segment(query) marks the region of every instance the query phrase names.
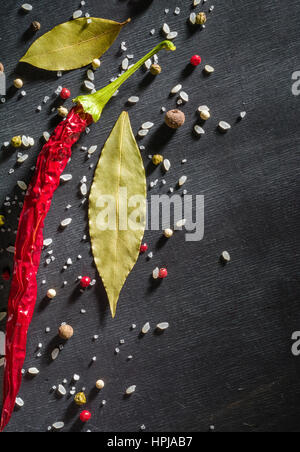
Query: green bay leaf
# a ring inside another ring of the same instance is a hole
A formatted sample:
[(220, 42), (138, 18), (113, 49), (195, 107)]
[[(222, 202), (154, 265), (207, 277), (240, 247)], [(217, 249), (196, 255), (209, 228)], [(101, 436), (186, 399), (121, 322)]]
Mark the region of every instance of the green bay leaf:
[(101, 57), (109, 48), (118, 36), (123, 26), (127, 24), (129, 20), (123, 23), (113, 21), (100, 18), (91, 18), (92, 22), (88, 24), (86, 18), (81, 18), (58, 25), (49, 32), (45, 34), (35, 41), (20, 61), (50, 71), (64, 71), (76, 69), (87, 65), (91, 63), (93, 59)]
[(95, 174), (89, 201), (89, 224), (92, 249), (96, 265), (106, 290), (110, 305), (112, 316), (115, 317), (118, 300), (122, 288), (129, 274), (133, 268), (138, 258), (141, 244), (145, 229), (146, 219), (146, 180), (145, 171), (139, 149), (132, 131), (129, 115), (123, 111), (103, 149)]

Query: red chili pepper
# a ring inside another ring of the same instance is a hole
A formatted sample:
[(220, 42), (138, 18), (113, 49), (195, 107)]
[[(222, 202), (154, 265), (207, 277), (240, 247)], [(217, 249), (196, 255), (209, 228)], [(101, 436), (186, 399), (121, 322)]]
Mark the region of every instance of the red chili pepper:
[(11, 417), (15, 405), (15, 401), (21, 385), (21, 371), (24, 363), (26, 351), (27, 333), (33, 314), (36, 300), (37, 290), (36, 276), (38, 271), (43, 243), (43, 231), (45, 218), (50, 208), (53, 195), (60, 182), (60, 177), (66, 166), (71, 155), (71, 147), (79, 138), (88, 125), (99, 120), (103, 109), (112, 96), (127, 79), (150, 58), (161, 49), (176, 50), (174, 44), (168, 41), (164, 41), (115, 81), (95, 94), (85, 96), (81, 96), (73, 101), (79, 104), (72, 109), (65, 120), (58, 125), (50, 139), (44, 146), (38, 158), (35, 174), (26, 194), (19, 224), (15, 246), (14, 269), (8, 305), (8, 309), (6, 333), (6, 358), (3, 391), (3, 404), (0, 431), (4, 429)]
[(92, 121), (92, 117), (84, 112), (80, 106), (76, 106), (71, 111), (66, 120), (59, 124), (49, 141), (44, 146), (39, 156), (34, 177), (28, 189), (19, 223), (15, 247), (14, 270), (8, 305), (8, 319), (6, 329), (6, 360), (4, 382), (4, 397), (0, 430), (2, 431), (9, 421), (21, 383), (21, 371), (25, 358), (27, 334), (34, 310), (37, 291), (37, 285), (36, 276), (40, 262), (40, 258), (43, 245), (43, 233), (44, 221), (50, 207), (53, 194), (60, 182), (60, 176), (64, 170), (71, 155), (71, 147), (79, 139), (80, 135)]

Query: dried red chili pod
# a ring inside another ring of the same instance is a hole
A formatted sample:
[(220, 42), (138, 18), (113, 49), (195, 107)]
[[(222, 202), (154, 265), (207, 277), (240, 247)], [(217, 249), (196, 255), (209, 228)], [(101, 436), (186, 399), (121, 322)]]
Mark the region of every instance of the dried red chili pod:
[(11, 417), (15, 405), (15, 401), (20, 388), (22, 376), (21, 371), (25, 360), (27, 336), (28, 330), (33, 314), (36, 300), (37, 290), (36, 276), (38, 271), (43, 243), (43, 233), (44, 221), (50, 208), (53, 195), (60, 182), (60, 177), (71, 155), (71, 149), (74, 143), (78, 141), (82, 132), (93, 122), (97, 122), (100, 118), (104, 107), (114, 94), (126, 80), (150, 58), (162, 49), (173, 50), (177, 49), (171, 41), (164, 41), (155, 48), (114, 82), (94, 94), (78, 97), (73, 101), (78, 104), (70, 112), (65, 120), (59, 124), (39, 155), (34, 176), (27, 191), (20, 219), (15, 246), (14, 271), (8, 304), (8, 318), (6, 330), (6, 358), (3, 391), (3, 404), (0, 431), (4, 429)]

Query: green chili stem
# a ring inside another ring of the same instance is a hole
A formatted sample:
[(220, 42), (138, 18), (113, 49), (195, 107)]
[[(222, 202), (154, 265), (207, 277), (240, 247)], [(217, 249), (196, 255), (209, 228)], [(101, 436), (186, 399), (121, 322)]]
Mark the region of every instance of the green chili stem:
[(104, 107), (114, 94), (128, 78), (129, 78), (149, 59), (158, 52), (163, 49), (175, 51), (177, 47), (170, 41), (163, 41), (153, 49), (139, 61), (133, 66), (129, 69), (116, 80), (110, 84), (93, 94), (78, 97), (73, 101), (81, 104), (85, 113), (89, 113), (93, 118), (94, 122), (97, 122), (100, 118)]

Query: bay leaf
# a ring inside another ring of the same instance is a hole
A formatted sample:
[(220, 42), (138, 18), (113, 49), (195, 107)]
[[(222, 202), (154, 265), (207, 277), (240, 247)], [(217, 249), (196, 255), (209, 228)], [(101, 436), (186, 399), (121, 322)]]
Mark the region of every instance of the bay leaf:
[(33, 43), (25, 55), (21, 58), (20, 62), (24, 62), (45, 70), (52, 71), (64, 71), (76, 69), (87, 65), (91, 63), (93, 59), (101, 57), (109, 48), (117, 38), (121, 30), (130, 20), (120, 23), (113, 21), (100, 18), (91, 18), (92, 22), (88, 24), (86, 18), (81, 18), (58, 25), (50, 31), (42, 36)]
[(118, 300), (122, 288), (129, 274), (133, 268), (138, 258), (146, 224), (146, 177), (143, 163), (137, 143), (133, 134), (128, 113), (124, 111), (120, 116), (114, 128), (103, 149), (95, 174), (89, 201), (89, 224), (93, 255), (98, 270), (106, 290), (110, 305), (112, 316), (115, 317)]

